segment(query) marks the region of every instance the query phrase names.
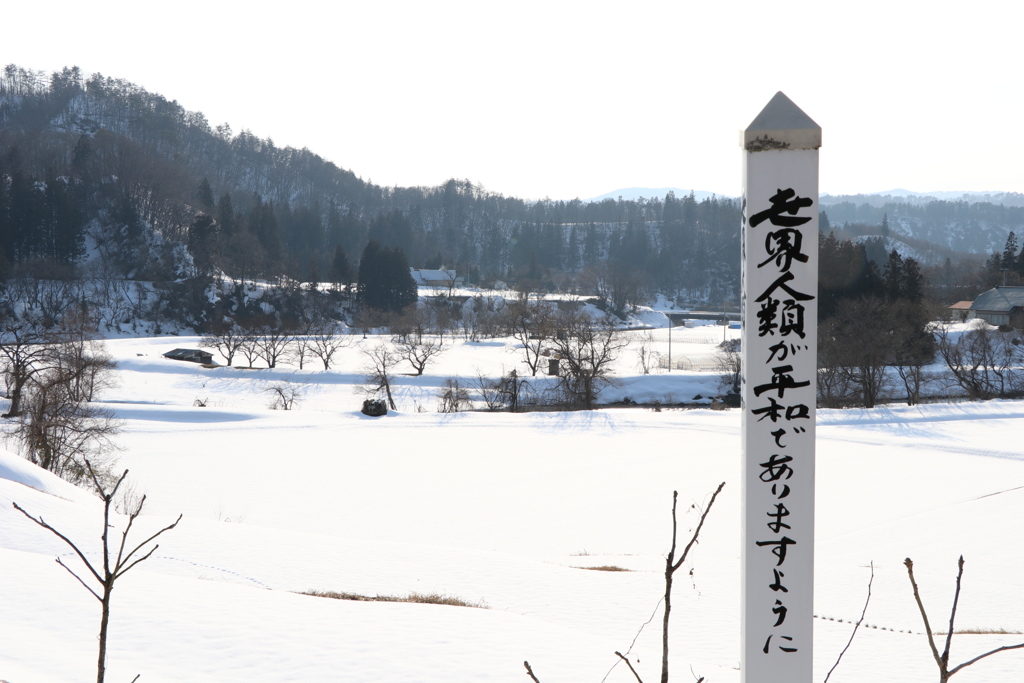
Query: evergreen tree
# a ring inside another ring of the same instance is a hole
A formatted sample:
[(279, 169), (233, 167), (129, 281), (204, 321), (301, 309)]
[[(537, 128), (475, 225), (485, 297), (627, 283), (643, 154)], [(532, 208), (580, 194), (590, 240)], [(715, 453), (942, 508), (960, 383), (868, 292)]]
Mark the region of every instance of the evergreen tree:
[(1001, 268), (1012, 271), (1017, 272), (1018, 254), (1019, 249), (1017, 237), (1014, 231), (1010, 231), (1007, 238), (1001, 258)]
[(14, 173), (11, 178), (8, 205), (9, 224), (8, 245), (4, 245), (5, 250), (13, 262), (26, 260), (33, 254), (32, 234), (37, 234), (38, 218), (39, 211), (36, 207), (36, 192), (32, 183), (20, 173)]
[(440, 251), (438, 251), (435, 256), (430, 258), (425, 261), (423, 267), (428, 270), (440, 270), (444, 264), (444, 260)]
[(899, 299), (904, 288), (903, 284), (904, 278), (904, 265), (903, 260), (897, 250), (893, 249), (889, 255), (888, 261), (884, 270), (883, 278), (885, 293), (888, 299), (893, 301)]
[(236, 217), (231, 198), (229, 193), (225, 193), (221, 198), (218, 204), (217, 211), (217, 221), (220, 227), (220, 231), (226, 236), (234, 234), (236, 230)]
[[(263, 202), (259, 194), (253, 193), (254, 204), (249, 213), (249, 229), (266, 252), (269, 259), (273, 262), (279, 261), (281, 246), (278, 221), (272, 202)], [(281, 210), (287, 214), (289, 211), (289, 207), (286, 203)]]
[(329, 277), (330, 281), (338, 285), (348, 285), (351, 281), (351, 268), (346, 253), (339, 243), (335, 248), (329, 273)]
[(215, 225), (212, 217), (204, 213), (199, 213), (190, 227), (188, 237), (188, 248), (193, 258), (193, 262), (201, 273), (208, 273), (213, 268), (213, 248), (215, 233)]
[(417, 300), (418, 296), (417, 287), (411, 275), (405, 253), (400, 249), (392, 250), (371, 239), (364, 249), (358, 269), (358, 293), (361, 304), (369, 308), (385, 311), (400, 311)]
[(197, 199), (199, 204), (203, 209), (208, 211), (213, 209), (215, 207), (215, 203), (213, 191), (207, 178), (203, 177), (197, 190)]
[(309, 289), (314, 295), (320, 292), (320, 270), (316, 258), (311, 258), (308, 267), (307, 281), (309, 285)]
[(37, 255), (59, 263), (70, 264), (84, 256), (85, 252), (84, 220), (64, 182), (56, 179), (51, 179), (46, 185), (44, 196), (43, 218), (41, 226), (43, 235), (41, 247)]
[(89, 136), (85, 134), (81, 134), (73, 151), (72, 160), (72, 166), (80, 178), (87, 178), (90, 163), (94, 156)]

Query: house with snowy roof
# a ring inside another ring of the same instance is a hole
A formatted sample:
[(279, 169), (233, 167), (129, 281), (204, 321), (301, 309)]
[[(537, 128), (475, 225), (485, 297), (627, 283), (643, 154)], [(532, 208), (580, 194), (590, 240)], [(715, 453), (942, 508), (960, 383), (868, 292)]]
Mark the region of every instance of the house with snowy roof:
[(455, 270), (440, 270), (420, 269), (410, 268), (410, 273), (418, 286), (443, 287), (447, 288), (452, 287), (460, 287), (464, 282), (464, 276), (458, 276)]
[(1024, 328), (1024, 286), (998, 286), (979, 295), (972, 303), (968, 313), (968, 319), (980, 318), (992, 325), (1010, 325), (1019, 329)]

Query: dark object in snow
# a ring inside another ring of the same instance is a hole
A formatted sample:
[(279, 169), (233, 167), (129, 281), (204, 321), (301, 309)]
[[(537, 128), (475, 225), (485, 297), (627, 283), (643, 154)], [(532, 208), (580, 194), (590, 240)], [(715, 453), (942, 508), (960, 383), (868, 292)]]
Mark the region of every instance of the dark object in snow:
[(162, 354), (164, 357), (175, 360), (186, 361), (204, 364), (212, 364), (213, 360), (212, 353), (206, 351), (194, 349), (183, 349), (179, 348)]
[(741, 399), (740, 394), (736, 393), (728, 393), (722, 397), (722, 403), (729, 407), (734, 408), (739, 408), (741, 404)]
[(365, 415), (373, 417), (377, 417), (386, 415), (388, 411), (387, 404), (382, 400), (366, 399), (363, 403), (361, 411)]
[(727, 352), (738, 353), (741, 351), (741, 339), (736, 338), (726, 340), (720, 343), (718, 346)]

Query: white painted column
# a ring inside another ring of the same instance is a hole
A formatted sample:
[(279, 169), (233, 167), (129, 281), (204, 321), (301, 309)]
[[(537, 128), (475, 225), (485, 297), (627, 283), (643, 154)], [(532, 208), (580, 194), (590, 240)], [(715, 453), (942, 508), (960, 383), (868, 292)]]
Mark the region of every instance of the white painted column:
[(821, 144), (821, 128), (780, 91), (742, 134), (744, 186), (742, 222), (742, 440), (743, 444), (742, 629), (741, 680), (745, 683), (812, 683), (812, 666), (817, 300), (818, 224), (818, 149)]

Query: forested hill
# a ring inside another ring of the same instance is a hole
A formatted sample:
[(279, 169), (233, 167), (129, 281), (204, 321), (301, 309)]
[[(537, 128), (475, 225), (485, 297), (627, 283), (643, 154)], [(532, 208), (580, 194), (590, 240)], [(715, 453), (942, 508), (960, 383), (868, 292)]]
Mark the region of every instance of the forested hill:
[(608, 259), (647, 276), (652, 287), (689, 290), (695, 298), (719, 300), (735, 296), (738, 280), (738, 202), (730, 199), (667, 196), (663, 199), (531, 202), (486, 191), (466, 180), (451, 180), (438, 187), (389, 188), (373, 185), (307, 149), (281, 148), (244, 130), (234, 134), (227, 125), (212, 127), (203, 115), (129, 82), (69, 68), (50, 74), (8, 65), (0, 75), (0, 241), (8, 265), (43, 260), (74, 264), (90, 249), (132, 277), (180, 277), (193, 266), (175, 245), (186, 245), (199, 272), (219, 269), (238, 277), (289, 275), (302, 278), (326, 275), (339, 248), (355, 263), (370, 235), (386, 246), (404, 249), (412, 266), (453, 266), (477, 281), (528, 279), (543, 288), (570, 287), (576, 274)]
[(1019, 205), (1022, 196), (1008, 193), (1001, 196), (1004, 202), (980, 201), (969, 201), (966, 197), (955, 200), (931, 200), (923, 203), (919, 198), (884, 197), (884, 201), (871, 196), (823, 198), (822, 203), (832, 225), (839, 228), (845, 224), (880, 226), (884, 224), (897, 236), (906, 237), (944, 247), (952, 251), (986, 255), (1002, 250), (1009, 232), (1021, 234), (1024, 229), (1024, 206)]

